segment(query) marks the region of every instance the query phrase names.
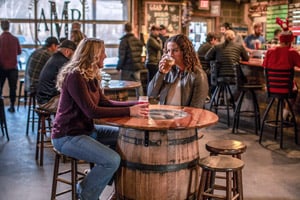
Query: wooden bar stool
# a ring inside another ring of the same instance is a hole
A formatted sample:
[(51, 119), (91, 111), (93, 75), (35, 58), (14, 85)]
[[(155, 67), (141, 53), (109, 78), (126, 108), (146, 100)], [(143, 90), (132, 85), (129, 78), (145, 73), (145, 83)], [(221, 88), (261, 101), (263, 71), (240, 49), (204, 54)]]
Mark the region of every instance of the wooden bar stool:
[[(202, 169), (202, 171), (198, 193), (197, 200), (209, 199), (213, 198), (213, 199), (236, 200), (236, 199), (243, 200), (243, 196), (242, 173), (242, 169), (244, 166), (244, 162), (241, 160), (236, 158), (225, 156), (209, 156), (204, 158), (200, 159), (199, 164)], [(215, 184), (215, 176), (216, 172), (225, 173), (225, 185)], [(220, 190), (226, 191), (224, 195), (220, 193), (217, 194), (213, 191)]]
[[(79, 171), (78, 170), (78, 160), (74, 158), (66, 156), (62, 154), (57, 150), (54, 147), (53, 149), (55, 153), (55, 159), (53, 176), (52, 189), (51, 196), (51, 200), (55, 200), (57, 196), (58, 196), (71, 192), (72, 200), (77, 200), (76, 193), (76, 185), (79, 181), (83, 179), (85, 175), (86, 174)], [(61, 171), (59, 169), (60, 161), (62, 157), (66, 157), (69, 161), (70, 160), (71, 167), (67, 170)], [(57, 188), (58, 182), (66, 184), (71, 186), (71, 188), (57, 193)], [(64, 175), (69, 173), (71, 174), (71, 178), (70, 179), (66, 179)]]
[[(36, 145), (36, 149), (35, 158), (38, 162), (41, 167), (43, 165), (44, 153), (44, 148), (52, 148), (52, 145), (50, 140), (45, 140), (45, 135), (46, 137), (48, 132), (49, 133), (51, 134), (51, 115), (52, 113), (46, 110), (38, 108), (36, 108), (35, 111), (37, 113), (38, 117), (38, 128)], [(46, 125), (46, 121), (48, 121), (48, 126)]]
[(4, 137), (4, 133), (5, 134), (8, 141), (9, 141), (9, 137), (7, 127), (7, 125), (5, 111), (5, 107), (3, 99), (3, 97), (0, 97), (0, 120), (1, 130)]
[(245, 152), (247, 148), (247, 147), (243, 142), (235, 140), (215, 140), (211, 141), (210, 140), (207, 144), (206, 142), (206, 150), (210, 152), (210, 155), (220, 155), (218, 154), (225, 155), (231, 155), (231, 156), (236, 158), (241, 159), (241, 154)]

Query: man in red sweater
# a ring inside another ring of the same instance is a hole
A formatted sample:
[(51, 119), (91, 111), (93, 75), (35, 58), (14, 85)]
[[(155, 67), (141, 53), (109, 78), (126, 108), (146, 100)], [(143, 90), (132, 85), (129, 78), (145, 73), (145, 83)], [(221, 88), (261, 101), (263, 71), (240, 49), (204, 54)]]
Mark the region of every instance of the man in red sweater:
[(8, 79), (9, 91), (10, 102), (10, 106), (8, 110), (10, 112), (15, 112), (14, 103), (15, 105), (16, 96), (16, 92), (18, 77), (17, 56), (21, 54), (21, 48), (18, 39), (9, 32), (10, 23), (6, 20), (2, 20), (4, 21), (1, 21), (1, 27), (3, 31), (3, 32), (0, 36), (0, 96), (2, 96), (2, 91), (6, 78)]

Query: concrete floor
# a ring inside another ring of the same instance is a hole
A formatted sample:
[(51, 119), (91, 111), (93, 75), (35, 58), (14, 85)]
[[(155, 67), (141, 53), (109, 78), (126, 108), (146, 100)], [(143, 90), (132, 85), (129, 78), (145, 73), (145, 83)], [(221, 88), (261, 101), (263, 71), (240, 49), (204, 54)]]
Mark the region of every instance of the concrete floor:
[[(201, 157), (207, 156), (208, 152), (205, 150), (204, 145), (207, 141), (215, 139), (235, 139), (245, 142), (247, 146), (247, 150), (242, 157), (245, 163), (243, 171), (244, 200), (300, 200), (300, 146), (294, 144), (292, 136), (286, 136), (284, 142), (285, 149), (279, 149), (278, 141), (274, 141), (271, 132), (266, 134), (266, 139), (261, 146), (258, 142), (258, 136), (248, 131), (240, 131), (239, 134), (232, 134), (230, 129), (223, 123), (221, 122), (213, 126), (201, 130), (204, 136), (200, 143), (200, 151)], [(19, 199), (28, 200), (49, 200), (51, 191), (54, 157), (54, 153), (49, 149), (45, 150), (44, 166), (38, 166), (35, 160), (35, 149), (36, 133), (31, 131), (27, 137), (25, 134), (27, 110), (24, 107), (20, 107), (19, 111), (13, 114), (6, 112), (10, 141), (8, 142), (5, 137), (0, 135), (0, 187), (1, 189), (0, 200), (15, 200)], [(108, 195), (113, 191), (113, 187), (108, 186), (105, 190), (100, 199), (106, 200)], [(70, 200), (69, 195), (59, 199)], [(84, 164), (81, 168), (86, 168), (89, 166)]]

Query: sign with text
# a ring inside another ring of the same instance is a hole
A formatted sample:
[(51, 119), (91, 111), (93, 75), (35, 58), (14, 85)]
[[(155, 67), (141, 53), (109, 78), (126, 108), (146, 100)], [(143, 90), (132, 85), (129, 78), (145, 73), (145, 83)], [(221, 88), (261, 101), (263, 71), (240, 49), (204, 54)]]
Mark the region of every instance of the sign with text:
[(209, 10), (210, 3), (209, 0), (199, 0), (199, 4), (198, 9), (201, 10)]
[(181, 31), (181, 4), (175, 3), (166, 3), (150, 2), (146, 2), (145, 10), (146, 8), (145, 26), (147, 27), (147, 31), (149, 31), (152, 25), (164, 25), (166, 28), (168, 33), (173, 35), (174, 34), (179, 34)]

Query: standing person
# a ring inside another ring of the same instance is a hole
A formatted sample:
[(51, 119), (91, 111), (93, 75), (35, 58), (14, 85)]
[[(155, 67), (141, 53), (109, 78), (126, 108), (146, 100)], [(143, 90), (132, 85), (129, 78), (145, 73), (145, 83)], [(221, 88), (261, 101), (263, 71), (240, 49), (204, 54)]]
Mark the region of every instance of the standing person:
[(85, 38), (85, 36), (81, 31), (76, 29), (77, 30), (72, 30), (71, 33), (70, 40), (72, 41), (77, 45), (78, 45), (80, 41), (84, 38)]
[[(166, 42), (165, 51), (167, 54), (159, 63), (159, 70), (148, 85), (148, 96), (159, 98), (160, 104), (185, 106), (189, 106), (199, 108), (203, 108), (208, 92), (208, 83), (206, 74), (201, 67), (199, 60), (192, 44), (188, 37), (182, 34), (178, 34), (169, 38)], [(170, 63), (168, 56), (173, 58), (175, 62)]]
[(164, 45), (166, 41), (169, 37), (167, 34), (167, 30), (165, 26), (161, 24), (160, 27), (159, 36), (162, 42), (162, 46), (164, 49)]
[[(143, 45), (142, 41), (137, 38), (136, 38), (132, 32), (132, 27), (130, 23), (126, 23), (124, 27), (125, 32), (125, 36), (121, 37), (121, 41), (119, 47), (119, 58), (116, 69), (119, 71), (121, 70), (121, 80), (137, 81), (137, 82), (141, 83), (141, 76), (141, 71), (144, 67), (142, 63), (142, 59)], [(137, 96), (143, 96), (143, 90), (142, 83), (141, 86), (137, 89), (136, 94), (137, 92)]]
[(145, 64), (146, 64), (146, 68), (148, 69), (148, 84), (152, 79), (154, 75), (155, 75), (158, 70), (158, 64), (161, 58), (163, 48), (161, 39), (159, 37), (159, 33), (160, 27), (156, 25), (153, 25), (150, 30), (150, 36), (148, 40), (147, 39), (146, 48), (147, 52)]
[(56, 81), (57, 75), (59, 71), (69, 60), (72, 56), (76, 48), (76, 44), (73, 42), (69, 40), (64, 40), (60, 45), (57, 52), (52, 55), (43, 68), (39, 76), (39, 79), (37, 87), (37, 92), (36, 96), (37, 98), (37, 102), (40, 106), (40, 108), (44, 108), (53, 112), (56, 112), (57, 108), (57, 105), (59, 97), (59, 92), (56, 88)]
[(265, 39), (262, 34), (263, 29), (262, 24), (263, 23), (258, 22), (256, 24), (255, 22), (253, 26), (254, 32), (254, 34), (251, 34), (247, 36), (244, 40), (244, 46), (247, 51), (247, 52), (251, 53), (254, 51), (252, 50), (260, 49), (262, 45), (263, 44), (265, 43)]
[(9, 112), (15, 112), (14, 103), (15, 105), (16, 97), (16, 93), (18, 77), (17, 56), (21, 54), (21, 48), (18, 39), (9, 32), (10, 25), (9, 21), (5, 20), (1, 21), (1, 28), (3, 32), (0, 36), (0, 96), (2, 96), (3, 87), (5, 82), (6, 78), (8, 79), (9, 91), (10, 102), (10, 106), (8, 109)]
[(56, 52), (59, 44), (57, 37), (51, 37), (46, 38), (44, 46), (36, 50), (32, 53), (28, 59), (26, 66), (25, 75), (25, 91), (31, 94), (36, 94), (36, 91), (40, 73), (46, 63), (53, 53)]
[(225, 31), (229, 30), (233, 30), (235, 34), (235, 37), (234, 42), (236, 42), (240, 44), (243, 44), (243, 38), (235, 31), (233, 29), (231, 24), (227, 22), (225, 22), (225, 24), (224, 22), (220, 28), (221, 36), (222, 34), (220, 41), (222, 44), (225, 40), (225, 39), (224, 35)]
[(57, 150), (65, 155), (96, 164), (80, 183), (77, 184), (77, 194), (80, 200), (98, 200), (100, 195), (118, 168), (120, 163), (120, 156), (106, 145), (115, 146), (118, 135), (118, 127), (94, 125), (93, 119), (96, 118), (129, 116), (144, 117), (148, 115), (148, 104), (137, 104), (137, 101), (131, 101), (124, 102), (112, 101), (105, 97), (99, 84), (101, 78), (100, 69), (103, 68), (103, 61), (106, 57), (104, 43), (102, 40), (91, 38), (85, 38), (80, 43), (68, 64), (58, 73), (57, 86), (60, 92), (60, 99), (52, 130), (52, 143)]
[[(282, 27), (282, 31), (279, 36), (279, 45), (269, 49), (268, 50), (265, 57), (263, 62), (263, 66), (266, 68), (279, 69), (290, 69), (296, 67), (294, 66), (300, 67), (300, 55), (298, 51), (292, 47), (292, 42), (294, 41), (294, 37), (293, 33), (289, 30), (288, 21), (284, 22), (279, 18), (276, 18), (276, 22)], [(295, 101), (298, 91), (298, 89), (295, 80), (294, 82), (293, 95), (292, 95), (290, 100)], [(283, 114), (284, 119), (286, 119), (291, 116), (290, 112), (288, 109), (288, 105), (286, 105), (284, 109)], [(280, 89), (276, 92), (280, 93)], [(281, 24), (286, 24), (285, 26)]]

